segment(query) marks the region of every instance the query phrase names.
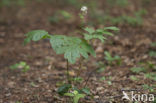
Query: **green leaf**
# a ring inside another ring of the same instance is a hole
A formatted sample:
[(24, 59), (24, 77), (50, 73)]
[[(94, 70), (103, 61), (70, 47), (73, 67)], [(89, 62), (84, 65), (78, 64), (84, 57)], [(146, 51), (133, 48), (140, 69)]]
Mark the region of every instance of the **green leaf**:
[(150, 51), (149, 54), (149, 56), (154, 57), (156, 57), (156, 51)]
[(90, 34), (94, 33), (96, 31), (92, 28), (86, 27), (84, 30), (86, 31)]
[(154, 90), (154, 88), (146, 84), (144, 84), (143, 87), (145, 90), (149, 90), (151, 92), (155, 91)]
[(106, 38), (102, 35), (94, 35), (84, 34), (84, 35), (85, 40), (98, 39), (102, 41), (100, 42), (104, 42), (104, 41)]
[(92, 94), (90, 92), (90, 89), (88, 88), (82, 88), (81, 91), (86, 94), (88, 95)]
[(137, 81), (139, 79), (135, 76), (130, 76), (130, 79), (134, 81)]
[(85, 28), (85, 31), (89, 32), (87, 33), (82, 34), (84, 35), (85, 40), (98, 39), (102, 41), (100, 42), (105, 42), (103, 41), (107, 38), (103, 35), (113, 36), (114, 35), (110, 32), (106, 30), (115, 30), (113, 31), (120, 30), (118, 28), (114, 27), (107, 27), (103, 29), (99, 29), (95, 30), (92, 28), (87, 28), (89, 27)]
[(103, 34), (110, 35), (108, 36), (113, 36), (113, 33), (107, 31), (103, 31)]
[(25, 65), (26, 67), (26, 62), (22, 61), (19, 63), (19, 65), (24, 67)]
[(105, 78), (104, 76), (100, 78), (100, 81), (102, 81), (106, 80), (106, 76)]
[(69, 19), (72, 18), (72, 14), (68, 13), (70, 12), (65, 11), (61, 10), (63, 11), (60, 11), (61, 17), (62, 15), (65, 19)]
[(92, 47), (92, 46), (87, 43), (87, 41), (80, 38), (74, 37), (69, 37), (62, 35), (53, 35), (55, 36), (51, 36), (50, 41), (51, 44), (53, 49), (55, 50), (57, 54), (64, 54), (64, 58), (68, 60), (68, 61), (73, 64), (77, 61), (75, 60), (80, 57), (81, 54), (84, 58), (86, 58), (87, 59), (89, 54), (94, 55), (92, 56), (96, 56), (96, 55), (93, 48)]
[(72, 93), (65, 93), (64, 96), (74, 97), (74, 94)]
[(71, 84), (66, 84), (62, 85), (61, 87), (59, 87), (57, 91), (59, 95), (63, 96), (64, 94), (68, 92), (68, 90), (72, 87)]
[(114, 59), (108, 51), (105, 51), (104, 53), (106, 57), (105, 56), (105, 60), (109, 61), (113, 61)]
[(104, 53), (107, 57), (111, 58), (111, 54), (107, 51), (104, 52)]
[(11, 69), (13, 70), (18, 69), (19, 65), (18, 63), (15, 64), (10, 66), (10, 70)]
[(105, 60), (107, 60), (110, 64), (114, 61), (116, 61), (116, 62), (119, 66), (121, 63), (121, 58), (117, 55), (116, 54), (113, 58), (111, 55), (108, 51), (106, 51), (104, 52), (105, 56)]
[(119, 28), (115, 27), (105, 27), (104, 30), (108, 30), (119, 31)]
[(29, 32), (26, 34), (25, 34), (27, 38), (24, 40), (24, 44), (26, 44), (30, 42), (31, 40), (36, 41), (40, 40), (46, 37), (48, 38), (50, 35), (48, 34), (49, 33), (43, 30), (34, 30), (30, 32)]
[(145, 72), (147, 70), (145, 68), (141, 67), (134, 67), (130, 69), (132, 72), (136, 73)]
[(26, 71), (30, 70), (30, 66), (28, 65), (27, 65), (22, 69), (22, 72), (28, 72)]
[(85, 94), (78, 94), (74, 96), (73, 101), (74, 103), (78, 103), (78, 102), (80, 98), (84, 98), (85, 96)]
[(10, 69), (15, 70), (16, 69), (20, 69), (18, 68), (23, 69), (20, 71), (24, 72), (27, 72), (30, 68), (29, 64), (28, 66), (26, 62), (22, 61), (20, 62), (10, 66)]
[(103, 72), (106, 68), (107, 67), (103, 66), (101, 67), (96, 71), (99, 73)]
[(153, 80), (156, 81), (156, 73), (149, 73), (145, 74), (145, 77)]

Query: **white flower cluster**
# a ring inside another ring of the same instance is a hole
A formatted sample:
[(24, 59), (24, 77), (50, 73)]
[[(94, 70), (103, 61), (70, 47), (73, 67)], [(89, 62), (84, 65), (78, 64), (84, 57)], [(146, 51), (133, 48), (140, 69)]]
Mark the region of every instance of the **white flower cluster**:
[(87, 13), (88, 9), (86, 6), (82, 6), (81, 9), (82, 12)]

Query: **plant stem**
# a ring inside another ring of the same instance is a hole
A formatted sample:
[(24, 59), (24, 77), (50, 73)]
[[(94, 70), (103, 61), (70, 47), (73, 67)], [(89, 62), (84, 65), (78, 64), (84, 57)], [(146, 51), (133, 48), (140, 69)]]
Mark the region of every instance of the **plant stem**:
[(66, 69), (67, 79), (67, 83), (70, 83), (69, 70), (69, 63), (67, 59), (67, 65)]
[(97, 69), (94, 70), (89, 73), (89, 74), (87, 79), (86, 79), (84, 87), (86, 87), (89, 80), (91, 76)]
[(81, 57), (80, 59), (79, 66), (77, 76), (78, 78), (80, 75), (80, 74), (82, 66), (83, 59)]

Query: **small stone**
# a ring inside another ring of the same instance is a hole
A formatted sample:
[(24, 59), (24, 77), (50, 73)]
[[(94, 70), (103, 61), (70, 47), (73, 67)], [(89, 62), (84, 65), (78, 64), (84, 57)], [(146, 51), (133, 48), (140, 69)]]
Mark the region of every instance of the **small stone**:
[(49, 90), (47, 92), (51, 93), (53, 91)]
[(104, 52), (102, 47), (100, 46), (98, 47), (97, 47), (95, 51), (98, 53), (103, 53)]
[(96, 90), (99, 91), (103, 90), (105, 88), (101, 87), (97, 87)]
[(143, 59), (147, 59), (148, 57), (148, 55), (145, 55), (141, 58)]
[(7, 93), (7, 94), (4, 95), (8, 97), (11, 96), (11, 93)]
[(41, 78), (38, 78), (38, 82), (40, 83), (43, 82)]
[(12, 82), (8, 82), (8, 86), (11, 88), (13, 88), (15, 84), (15, 82), (11, 81)]
[(98, 99), (100, 97), (98, 96), (94, 96), (94, 99)]

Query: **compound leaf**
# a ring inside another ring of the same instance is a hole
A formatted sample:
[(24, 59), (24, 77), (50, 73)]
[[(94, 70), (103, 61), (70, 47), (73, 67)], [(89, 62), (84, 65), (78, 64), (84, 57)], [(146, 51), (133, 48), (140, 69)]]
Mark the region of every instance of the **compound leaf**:
[(69, 62), (73, 64), (74, 63), (76, 62), (76, 59), (80, 57), (81, 54), (84, 58), (88, 58), (89, 53), (90, 54), (94, 56), (96, 56), (94, 50), (91, 45), (88, 44), (87, 41), (80, 38), (74, 37), (69, 37), (62, 35), (53, 35), (55, 36), (51, 36), (50, 41), (51, 44), (53, 49), (55, 50), (57, 54), (64, 54), (64, 58), (66, 58)]
[(90, 34), (94, 33), (96, 31), (92, 28), (86, 27), (84, 30), (86, 31)]
[(88, 27), (83, 30), (87, 31), (88, 32), (83, 34), (85, 39), (85, 40), (98, 39), (102, 41), (100, 42), (105, 42), (103, 41), (107, 38), (103, 35), (113, 36), (114, 35), (110, 32), (106, 30), (111, 30), (115, 31), (120, 30), (118, 28), (114, 27), (106, 27), (102, 29), (99, 29), (95, 30), (92, 28), (90, 28)]
[(30, 32), (29, 32), (26, 34), (24, 34), (28, 37), (24, 40), (24, 44), (26, 44), (30, 42), (31, 40), (36, 41), (37, 41), (50, 36), (51, 35), (47, 34), (49, 33), (43, 30), (34, 30)]
[(64, 94), (68, 92), (68, 90), (72, 87), (71, 84), (66, 84), (62, 85), (61, 87), (59, 87), (57, 91), (59, 95), (63, 96)]

